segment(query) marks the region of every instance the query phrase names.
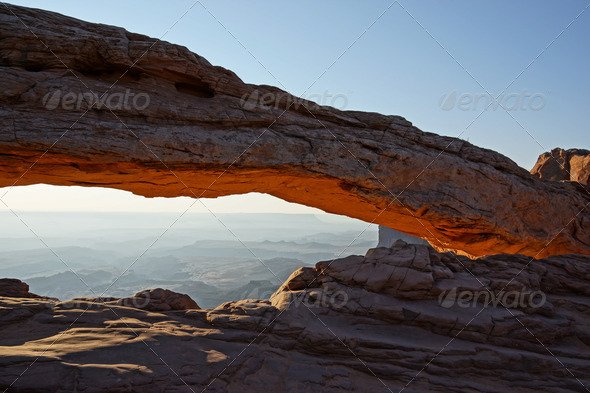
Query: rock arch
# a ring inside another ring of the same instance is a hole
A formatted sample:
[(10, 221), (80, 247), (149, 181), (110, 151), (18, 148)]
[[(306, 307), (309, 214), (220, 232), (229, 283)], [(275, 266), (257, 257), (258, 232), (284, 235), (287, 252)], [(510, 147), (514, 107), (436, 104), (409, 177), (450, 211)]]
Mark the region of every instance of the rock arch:
[[(89, 23), (46, 11), (10, 6), (17, 16), (0, 6), (0, 131), (0, 186), (42, 184), (113, 187), (146, 196), (194, 196), (213, 197), (257, 191), (328, 211), (382, 224), (428, 240), (438, 248), (475, 256), (497, 253), (520, 253), (539, 258), (554, 254), (573, 253), (590, 254), (590, 213), (584, 209), (590, 201), (589, 194), (578, 184), (540, 181), (502, 155), (453, 138), (422, 132), (402, 117), (333, 109), (298, 99), (274, 87), (247, 85), (230, 71), (213, 65), (185, 48), (110, 26)], [(90, 90), (107, 98), (89, 108)], [(30, 26), (38, 38), (22, 25)]]

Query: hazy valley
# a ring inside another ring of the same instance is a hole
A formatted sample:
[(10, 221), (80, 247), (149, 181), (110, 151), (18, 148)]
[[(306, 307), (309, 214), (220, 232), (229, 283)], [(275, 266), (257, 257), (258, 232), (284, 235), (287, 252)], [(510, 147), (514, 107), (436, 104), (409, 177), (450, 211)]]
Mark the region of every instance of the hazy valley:
[(310, 266), (321, 260), (328, 260), (351, 254), (363, 254), (377, 243), (377, 227), (362, 222), (330, 215), (294, 214), (219, 214), (217, 219), (209, 214), (187, 214), (169, 230), (163, 233), (176, 217), (178, 213), (24, 213), (24, 217), (42, 232), (42, 238), (52, 249), (47, 248), (8, 212), (2, 212), (0, 267), (0, 276), (17, 278), (27, 282), (32, 292), (64, 300), (80, 297), (106, 296), (123, 297), (143, 289), (161, 287), (188, 294), (202, 307), (214, 307), (227, 301), (249, 298), (267, 299), (291, 273), (299, 267)]

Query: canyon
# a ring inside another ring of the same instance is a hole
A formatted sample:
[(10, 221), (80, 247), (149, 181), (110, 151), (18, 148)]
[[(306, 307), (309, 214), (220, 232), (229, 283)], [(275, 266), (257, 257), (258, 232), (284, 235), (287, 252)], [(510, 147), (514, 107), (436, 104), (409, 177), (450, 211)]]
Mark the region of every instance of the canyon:
[[(588, 151), (556, 149), (542, 155), (530, 173), (505, 156), (462, 140), (422, 131), (400, 116), (338, 110), (294, 97), (276, 87), (251, 85), (186, 48), (110, 26), (83, 21), (46, 11), (9, 5), (0, 8), (0, 188), (37, 183), (117, 188), (148, 197), (210, 197), (257, 192), (381, 225), (380, 246), (358, 255), (317, 262), (316, 266), (297, 268), (268, 299), (241, 299), (205, 309), (187, 295), (162, 288), (150, 288), (125, 297), (93, 296), (62, 300), (31, 292), (27, 284), (16, 279), (0, 279), (0, 388), (17, 392), (231, 392), (270, 391), (299, 392), (539, 392), (586, 392), (590, 386), (590, 205)], [(414, 244), (392, 238), (385, 226), (420, 239)]]
[(590, 382), (590, 276), (587, 268), (590, 257), (577, 255), (553, 257), (537, 261), (525, 256), (501, 255), (475, 260), (449, 253), (439, 253), (428, 246), (397, 241), (392, 247), (370, 249), (365, 256), (351, 256), (296, 270), (268, 300), (248, 299), (225, 303), (213, 309), (201, 309), (182, 295), (149, 290), (125, 299), (77, 299), (61, 301), (28, 294), (26, 286), (0, 282), (0, 386), (16, 392), (48, 391), (119, 392), (257, 392), (262, 390), (292, 392), (506, 392), (586, 392)]

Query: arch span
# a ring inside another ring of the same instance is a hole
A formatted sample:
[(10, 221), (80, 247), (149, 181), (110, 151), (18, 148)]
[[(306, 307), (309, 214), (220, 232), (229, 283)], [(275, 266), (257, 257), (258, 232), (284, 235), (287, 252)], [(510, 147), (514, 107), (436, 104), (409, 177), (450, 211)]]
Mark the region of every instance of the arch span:
[[(590, 253), (590, 213), (585, 209), (590, 199), (578, 184), (542, 182), (504, 156), (457, 139), (420, 131), (403, 117), (332, 109), (298, 99), (274, 87), (244, 84), (232, 71), (217, 67), (183, 47), (125, 31), (120, 28), (89, 23), (49, 12), (10, 6), (19, 19), (5, 8), (0, 6), (0, 114), (0, 186), (21, 185), (38, 183), (110, 187), (148, 196), (196, 196), (211, 197), (255, 191), (271, 194), (286, 200), (381, 224), (427, 239), (436, 247), (475, 256), (497, 253), (521, 253), (538, 258), (561, 253)], [(105, 94), (103, 99), (94, 99), (90, 93)], [(32, 28), (35, 36), (20, 22)]]

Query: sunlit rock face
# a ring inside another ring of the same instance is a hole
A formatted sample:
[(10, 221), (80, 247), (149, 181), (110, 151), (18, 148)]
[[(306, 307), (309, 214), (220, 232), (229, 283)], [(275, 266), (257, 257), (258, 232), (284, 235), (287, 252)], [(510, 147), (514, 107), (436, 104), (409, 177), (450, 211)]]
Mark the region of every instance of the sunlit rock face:
[[(169, 391), (222, 392), (375, 392), (379, 391), (440, 392), (586, 392), (584, 385), (590, 386), (590, 329), (588, 256), (568, 255), (533, 261), (528, 256), (498, 255), (476, 260), (398, 241), (390, 248), (374, 248), (364, 255), (325, 261), (295, 271), (269, 300), (249, 299), (225, 303), (213, 309), (202, 309), (180, 294), (155, 290), (124, 299), (83, 299), (64, 301), (0, 296), (0, 387), (16, 391), (153, 392)], [(181, 299), (183, 307), (160, 307), (164, 298), (169, 306)], [(35, 362), (23, 375), (23, 370)]]
[(540, 155), (534, 167), (531, 171), (532, 174), (542, 179), (553, 181), (568, 181), (577, 182), (583, 185), (588, 185), (590, 182), (590, 151), (582, 149), (566, 149), (557, 148), (549, 152), (544, 153)]
[[(210, 197), (251, 192), (269, 193), (282, 199), (379, 224), (425, 239), (439, 250), (455, 250), (465, 255), (480, 256), (498, 253), (519, 253), (535, 257), (569, 253), (590, 254), (590, 211), (582, 209), (590, 202), (588, 194), (572, 184), (550, 183), (538, 179), (501, 154), (471, 145), (466, 141), (424, 132), (402, 117), (352, 111), (341, 111), (300, 100), (277, 88), (246, 84), (230, 71), (212, 64), (189, 49), (110, 26), (93, 24), (49, 12), (13, 6), (0, 8), (0, 153), (0, 186), (35, 184), (98, 186), (122, 189), (146, 196), (174, 196)], [(34, 29), (33, 35), (22, 23)]]

